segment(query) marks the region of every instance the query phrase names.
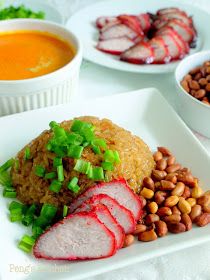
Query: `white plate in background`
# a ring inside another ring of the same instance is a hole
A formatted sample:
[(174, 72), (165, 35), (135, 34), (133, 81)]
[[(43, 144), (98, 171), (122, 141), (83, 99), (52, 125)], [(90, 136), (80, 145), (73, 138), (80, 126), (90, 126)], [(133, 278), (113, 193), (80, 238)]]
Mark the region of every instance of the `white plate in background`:
[[(210, 186), (210, 179), (209, 175), (210, 165), (210, 158), (201, 144), (157, 90), (151, 88), (149, 89), (144, 89), (117, 95), (89, 100), (77, 100), (69, 104), (46, 108), (8, 116), (0, 118), (1, 135), (0, 140), (0, 164), (12, 157), (26, 144), (48, 127), (48, 123), (52, 120), (58, 121), (58, 122), (82, 115), (91, 115), (108, 118), (117, 124), (131, 131), (142, 138), (154, 151), (157, 146), (166, 146), (173, 152), (179, 162), (184, 166), (191, 168), (193, 173), (196, 177), (200, 178), (204, 189)], [(17, 223), (9, 223), (7, 206), (11, 200), (3, 198), (0, 192), (0, 211), (1, 215), (0, 224), (1, 233), (0, 244), (1, 251), (0, 258), (0, 276), (1, 280), (17, 280), (21, 279), (34, 280), (82, 279), (142, 261), (168, 253), (183, 249), (191, 246), (198, 245), (206, 241), (210, 240), (210, 225), (202, 228), (198, 227), (194, 227), (191, 231), (179, 234), (170, 234), (153, 242), (145, 243), (136, 241), (132, 246), (120, 250), (115, 256), (105, 259), (90, 261), (55, 261), (37, 260), (32, 256), (26, 254), (17, 248), (17, 242), (26, 232), (27, 228)], [(25, 269), (25, 274), (22, 272), (14, 272), (15, 266), (17, 270)], [(35, 272), (30, 273), (31, 269)]]
[(7, 1), (3, 1), (3, 6), (1, 3), (0, 8), (1, 9), (7, 7), (11, 5), (16, 7), (22, 5), (26, 6), (25, 7), (30, 9), (35, 12), (43, 11), (45, 14), (45, 19), (59, 24), (63, 24), (64, 23), (64, 19), (56, 7), (54, 7), (45, 1), (41, 0), (5, 0)]
[(111, 0), (97, 3), (80, 10), (71, 17), (67, 22), (66, 26), (77, 34), (83, 42), (84, 48), (84, 58), (97, 64), (118, 70), (141, 73), (165, 73), (174, 71), (178, 63), (179, 62), (172, 62), (168, 64), (158, 65), (136, 65), (120, 61), (119, 56), (115, 56), (101, 52), (94, 47), (97, 45), (98, 34), (98, 30), (95, 26), (96, 19), (100, 16), (105, 16), (118, 15), (123, 13), (134, 14), (149, 12), (154, 13), (160, 8), (173, 7), (177, 7), (186, 11), (188, 15), (192, 15), (195, 26), (198, 32), (197, 48), (191, 50), (190, 54), (202, 50), (210, 49), (210, 39), (209, 35), (210, 15), (206, 12), (198, 8), (197, 6), (189, 5), (171, 0), (135, 0), (129, 1), (125, 0), (115, 1)]

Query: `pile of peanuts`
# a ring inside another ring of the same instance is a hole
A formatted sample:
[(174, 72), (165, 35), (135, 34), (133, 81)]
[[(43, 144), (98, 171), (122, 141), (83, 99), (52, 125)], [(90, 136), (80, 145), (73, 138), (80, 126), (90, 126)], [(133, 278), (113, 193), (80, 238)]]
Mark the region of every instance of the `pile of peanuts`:
[(143, 215), (140, 221), (139, 221), (133, 234), (126, 235), (124, 247), (131, 245), (134, 241), (134, 235), (138, 236), (138, 240), (146, 242), (155, 240), (159, 237), (165, 236), (168, 232), (175, 233), (181, 233), (192, 229), (192, 223), (194, 223), (198, 226), (202, 227), (210, 223), (210, 190), (204, 193), (202, 189), (199, 185), (198, 179), (192, 175), (191, 171), (187, 168), (183, 168), (179, 163), (176, 163), (176, 159), (166, 147), (158, 147), (158, 149), (153, 156), (156, 163), (156, 167), (152, 172), (151, 177), (144, 177), (142, 188), (139, 195), (141, 196), (143, 203)]
[(186, 91), (194, 97), (204, 103), (208, 105), (210, 105), (210, 61), (205, 61), (202, 66), (197, 67), (190, 71), (189, 74), (185, 75), (182, 81), (181, 80), (181, 85), (184, 89)]

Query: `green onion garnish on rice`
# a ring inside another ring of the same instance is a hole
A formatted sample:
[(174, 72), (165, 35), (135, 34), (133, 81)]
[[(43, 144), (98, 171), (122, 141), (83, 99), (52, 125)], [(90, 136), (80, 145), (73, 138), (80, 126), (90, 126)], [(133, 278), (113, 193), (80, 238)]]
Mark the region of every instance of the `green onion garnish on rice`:
[(55, 157), (53, 160), (53, 167), (57, 167), (61, 165), (62, 165), (62, 158), (58, 157)]
[(102, 162), (102, 164), (101, 164), (103, 169), (106, 171), (111, 171), (115, 168), (114, 167), (113, 163), (109, 162)]
[(17, 192), (16, 194), (16, 190), (12, 187), (5, 187), (3, 191), (3, 197), (10, 198), (16, 198)]
[(73, 177), (70, 182), (69, 182), (67, 186), (69, 190), (74, 191), (72, 192), (77, 193), (79, 191), (80, 187), (78, 185), (78, 178), (77, 177)]
[(45, 168), (44, 167), (40, 165), (36, 165), (35, 170), (35, 174), (39, 177), (44, 177), (45, 173)]
[(93, 167), (92, 171), (92, 175), (91, 179), (97, 181), (105, 180), (104, 179), (104, 172), (102, 167)]
[(78, 159), (75, 166), (74, 165), (74, 170), (79, 172), (80, 173), (84, 174), (88, 174), (88, 171), (91, 165), (91, 163), (84, 160)]
[(70, 145), (68, 148), (68, 152), (67, 153), (68, 157), (73, 157), (71, 158), (79, 159), (81, 157), (84, 147), (76, 145), (72, 145), (74, 144)]
[(29, 160), (31, 156), (30, 149), (28, 146), (25, 148), (24, 155), (24, 160)]
[(50, 191), (57, 193), (60, 191), (62, 185), (61, 182), (60, 182), (57, 180), (53, 180), (50, 185), (49, 187)]
[(63, 217), (66, 217), (68, 213), (68, 207), (69, 206), (65, 205), (63, 207)]
[(63, 165), (61, 165), (57, 167), (58, 180), (59, 182), (63, 182), (64, 180), (64, 174), (63, 169)]
[(8, 160), (1, 166), (0, 167), (0, 173), (6, 171), (13, 166), (15, 160), (12, 158)]
[(44, 177), (44, 179), (52, 179), (56, 178), (56, 172), (48, 172), (50, 173), (46, 173)]

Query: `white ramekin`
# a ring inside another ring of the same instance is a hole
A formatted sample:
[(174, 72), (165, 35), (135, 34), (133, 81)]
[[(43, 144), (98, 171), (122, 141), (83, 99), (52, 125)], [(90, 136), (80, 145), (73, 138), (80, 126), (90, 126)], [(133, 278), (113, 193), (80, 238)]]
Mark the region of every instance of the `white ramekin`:
[(12, 30), (35, 30), (47, 32), (58, 36), (67, 42), (71, 43), (74, 47), (76, 51), (76, 54), (72, 61), (63, 67), (51, 73), (41, 76), (29, 79), (17, 80), (0, 80), (0, 116), (39, 108), (49, 106), (65, 103), (68, 103), (75, 95), (78, 89), (79, 71), (82, 59), (82, 48), (79, 39), (71, 32), (63, 26), (45, 20), (27, 19), (16, 19), (12, 20), (0, 21), (0, 31), (2, 32)]
[(194, 68), (202, 65), (206, 61), (210, 61), (210, 51), (203, 51), (189, 56), (182, 61), (180, 63), (176, 69), (175, 73), (176, 87), (177, 88), (176, 95), (176, 103), (178, 112), (188, 126), (205, 136), (210, 138), (210, 127), (209, 123), (210, 119), (210, 106), (205, 104), (193, 97), (184, 90), (180, 84), (184, 76), (190, 72)]

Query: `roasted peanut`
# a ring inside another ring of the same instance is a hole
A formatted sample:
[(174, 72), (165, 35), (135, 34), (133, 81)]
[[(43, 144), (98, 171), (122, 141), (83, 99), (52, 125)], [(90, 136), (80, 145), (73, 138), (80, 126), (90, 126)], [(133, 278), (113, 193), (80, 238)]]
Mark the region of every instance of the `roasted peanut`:
[(188, 86), (188, 81), (184, 79), (181, 81), (181, 85), (185, 91), (189, 93), (190, 91), (189, 84)]
[(150, 189), (154, 191), (155, 187), (154, 182), (152, 179), (153, 178), (147, 177), (146, 176), (143, 180), (143, 186)]
[(168, 157), (167, 162), (168, 167), (169, 166), (175, 164), (176, 159), (174, 159), (176, 158), (172, 155)]
[(176, 214), (181, 215), (181, 211), (179, 210), (177, 206), (173, 206), (172, 209), (172, 214)]
[(176, 187), (175, 186), (172, 182), (164, 180), (161, 180), (161, 183), (160, 190), (166, 191), (164, 190), (172, 190)]
[(153, 241), (157, 239), (157, 234), (156, 234), (154, 229), (151, 229), (151, 230), (143, 232), (138, 235), (138, 240), (141, 241), (146, 242)]
[(200, 88), (200, 86), (198, 82), (194, 80), (188, 82), (189, 86), (192, 90), (199, 90)]
[(196, 205), (192, 207), (190, 214), (190, 217), (193, 222), (197, 217), (201, 215), (202, 210), (201, 206), (196, 204)]
[(204, 96), (205, 98), (206, 92), (204, 89), (200, 89), (198, 90), (193, 93), (192, 92), (192, 96), (196, 98), (197, 99), (202, 99)]
[(165, 180), (170, 181), (174, 184), (178, 183), (177, 182), (177, 178), (176, 173), (170, 173), (166, 175)]
[(208, 81), (206, 80), (208, 79), (203, 78), (199, 79), (198, 83), (199, 81), (199, 83), (202, 87), (207, 85)]
[(194, 198), (190, 198), (186, 199), (186, 200), (190, 205), (192, 208), (195, 204), (196, 206), (196, 199)]
[(160, 207), (157, 212), (157, 215), (161, 217), (172, 215), (172, 210), (168, 207)]
[(137, 224), (136, 227), (135, 231), (133, 233), (134, 235), (138, 235), (138, 234), (143, 232), (146, 231), (147, 228), (146, 225), (141, 224)]
[(177, 180), (184, 183), (185, 184), (189, 186), (189, 185), (194, 184), (194, 177), (192, 176), (193, 175), (185, 172), (184, 173), (180, 172), (179, 172), (177, 176)]
[(184, 193), (183, 191), (182, 197), (185, 199), (189, 198), (191, 195), (190, 188), (187, 186), (185, 186)]
[(144, 208), (145, 207), (147, 203), (146, 199), (142, 196), (141, 195), (139, 196), (142, 202), (142, 207)]
[(132, 243), (133, 245), (134, 240), (134, 236), (131, 234), (129, 234), (125, 236), (124, 242), (123, 246), (124, 248), (130, 246)]
[(184, 192), (185, 187), (184, 183), (180, 182), (178, 182), (175, 187), (172, 191), (171, 193), (174, 197), (174, 195), (179, 196), (181, 196)]
[(144, 187), (140, 193), (143, 197), (147, 199), (151, 199), (154, 195), (154, 191), (153, 191), (150, 189)]
[(155, 180), (159, 181), (164, 179), (166, 177), (167, 173), (164, 171), (157, 170), (153, 170), (152, 172), (152, 176)]
[(180, 223), (169, 223), (168, 226), (168, 230), (172, 233), (177, 233), (175, 234), (185, 232), (186, 228), (186, 226), (182, 223), (178, 222)]
[(206, 194), (203, 195), (197, 199), (197, 204), (201, 205), (202, 206), (208, 206), (209, 205), (210, 207), (210, 195), (204, 195)]
[(189, 215), (185, 213), (186, 214), (182, 214), (181, 217), (181, 222), (185, 225), (186, 229), (186, 231), (188, 231), (192, 229), (192, 223), (191, 219)]
[(201, 214), (198, 218), (197, 216), (196, 223), (197, 225), (201, 227), (205, 226), (210, 223), (210, 214), (208, 213), (205, 213)]
[(166, 199), (167, 193), (163, 191), (157, 191), (155, 194), (154, 198), (156, 203), (159, 205), (162, 204), (165, 199)]
[(159, 237), (163, 237), (164, 236), (168, 233), (168, 229), (166, 223), (163, 221), (160, 220), (156, 222), (155, 223), (156, 232)]
[(184, 213), (189, 214), (191, 212), (191, 208), (190, 204), (183, 198), (181, 196), (178, 203), (178, 207), (180, 211), (184, 214)]
[(206, 205), (208, 206), (203, 206), (203, 211), (207, 213), (210, 213), (210, 205)]
[(163, 155), (164, 156), (171, 156), (172, 155), (170, 151), (168, 151), (170, 150), (165, 147), (159, 147), (157, 148), (159, 152), (160, 151)]
[(171, 196), (170, 196), (167, 198), (166, 199), (164, 203), (165, 206), (168, 207), (172, 207), (176, 205), (179, 201), (179, 197), (175, 195)]
[(156, 162), (156, 169), (162, 171), (166, 169), (167, 165), (167, 162), (164, 158), (159, 160)]
[(159, 221), (159, 219), (160, 219), (158, 215), (154, 214), (150, 214), (146, 216), (145, 221), (146, 225), (149, 225), (157, 221)]
[(203, 73), (198, 73), (194, 76), (194, 80), (198, 81), (200, 79), (203, 77), (202, 74)]
[(194, 75), (199, 72), (201, 67), (200, 66), (193, 68), (189, 73), (190, 75)]
[(153, 214), (155, 214), (157, 212), (158, 208), (158, 204), (157, 203), (153, 201), (154, 202), (150, 202), (147, 207), (148, 207), (149, 212)]
[(160, 151), (156, 151), (153, 155), (153, 157), (156, 162), (162, 159), (163, 157), (163, 155)]
[(191, 197), (192, 195), (192, 197), (197, 199), (198, 198), (202, 195), (203, 191), (198, 185), (196, 188), (195, 186), (192, 190)]
[(167, 167), (166, 170), (167, 173), (173, 173), (179, 170), (180, 170), (181, 166), (181, 165), (177, 163), (178, 164), (173, 164)]
[(181, 220), (181, 216), (178, 214), (173, 214), (169, 216), (165, 216), (164, 219), (164, 220), (167, 224), (170, 223), (179, 223)]
[(208, 93), (210, 90), (210, 83), (208, 83), (205, 88), (205, 89)]

